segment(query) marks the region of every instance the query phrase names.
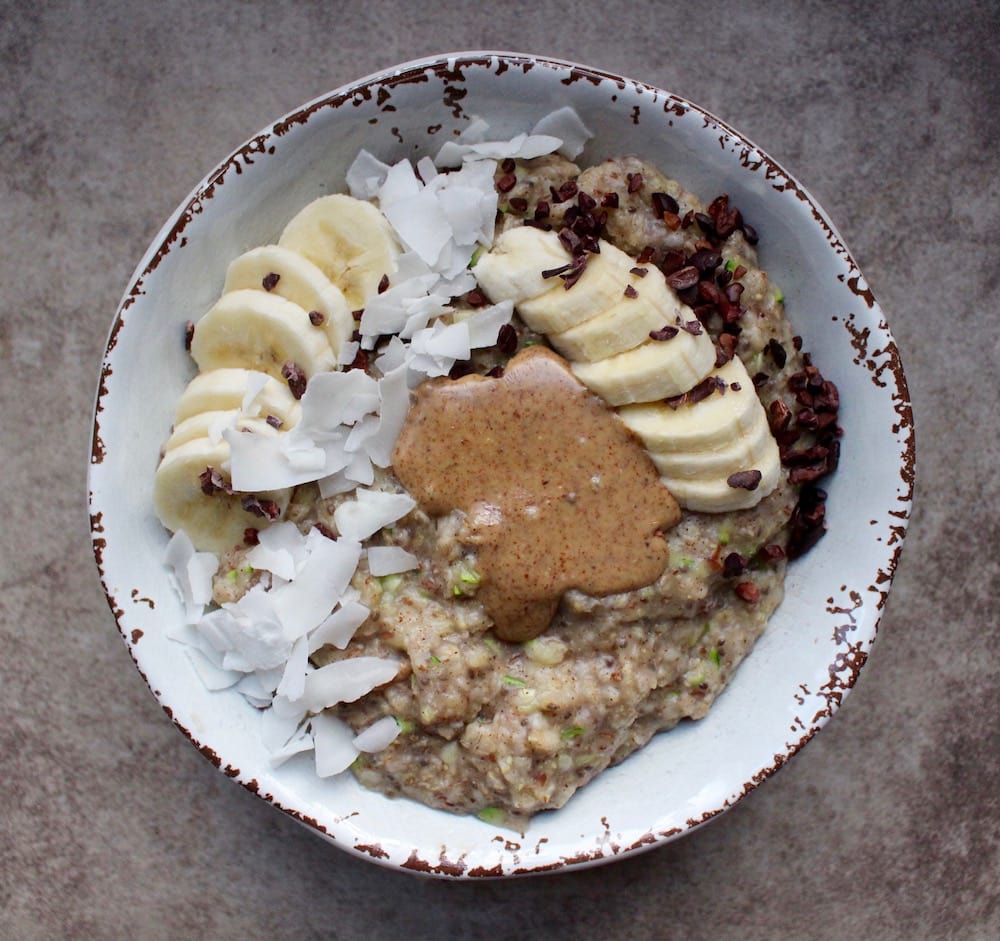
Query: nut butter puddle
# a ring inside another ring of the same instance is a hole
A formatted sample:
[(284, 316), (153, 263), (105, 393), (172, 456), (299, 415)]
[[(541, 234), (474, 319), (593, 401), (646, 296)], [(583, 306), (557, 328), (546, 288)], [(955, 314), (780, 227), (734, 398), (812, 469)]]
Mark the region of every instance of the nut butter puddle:
[(470, 374), (458, 380), (436, 379), (421, 384), (395, 449), (393, 464), (397, 478), (428, 514), (438, 517), (458, 508), (466, 514), (464, 541), (477, 547), (481, 580), (478, 595), (502, 640), (523, 641), (539, 636), (549, 625), (566, 590), (573, 588), (597, 597), (640, 588), (656, 581), (668, 565), (668, 548), (662, 534), (680, 520), (680, 510), (642, 446), (602, 402), (574, 377), (564, 360), (546, 347), (531, 347), (512, 358), (500, 379)]

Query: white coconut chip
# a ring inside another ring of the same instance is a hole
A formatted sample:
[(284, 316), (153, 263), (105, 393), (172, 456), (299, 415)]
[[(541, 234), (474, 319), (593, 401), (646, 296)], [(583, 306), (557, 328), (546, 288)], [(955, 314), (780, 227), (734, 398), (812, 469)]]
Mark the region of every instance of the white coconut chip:
[(378, 395), (377, 381), (362, 370), (336, 371), (320, 373), (311, 379), (301, 400), (302, 412), (298, 427), (306, 434), (315, 439), (334, 432), (338, 426), (344, 424), (351, 425), (377, 409), (379, 400)]
[(355, 736), (353, 730), (342, 720), (330, 715), (318, 715), (312, 719), (312, 734), (315, 751), (315, 760), (316, 774), (320, 777), (328, 777), (339, 774), (347, 769), (358, 756), (358, 751), (354, 746), (353, 741)]
[(296, 573), (294, 580), (279, 586), (269, 593), (272, 608), (288, 639), (293, 642), (320, 625), (334, 608), (356, 571), (362, 550), (360, 542), (342, 538), (334, 541), (322, 535), (318, 529), (312, 529), (307, 539), (310, 551), (304, 563)]
[(311, 729), (301, 728), (285, 745), (271, 750), (269, 757), (271, 767), (277, 767), (284, 763), (291, 758), (308, 751), (312, 751), (314, 747), (314, 741)]
[(362, 150), (353, 161), (346, 174), (346, 181), (351, 195), (356, 198), (364, 200), (370, 200), (374, 198), (383, 184), (390, 169), (389, 165), (379, 160), (366, 150)]
[(538, 121), (531, 131), (532, 135), (548, 135), (561, 140), (561, 144), (557, 147), (558, 152), (570, 160), (576, 160), (593, 134), (586, 126), (572, 107), (566, 106), (550, 113)]
[(297, 568), (304, 563), (308, 551), (305, 537), (292, 521), (281, 521), (262, 529), (258, 534), (258, 544), (248, 551), (245, 558), (247, 563), (257, 570), (268, 571), (284, 580), (291, 580), (294, 576)]
[(334, 521), (338, 532), (344, 537), (360, 542), (381, 529), (400, 519), (416, 507), (416, 502), (406, 493), (392, 493), (358, 488), (355, 500), (342, 503), (334, 512)]
[(191, 624), (196, 623), (202, 615), (204, 608), (212, 599), (212, 579), (218, 567), (219, 561), (215, 553), (197, 552), (191, 540), (183, 530), (177, 530), (168, 542), (164, 555), (164, 560), (173, 577), (173, 581), (184, 606), (186, 623)]
[(399, 435), (405, 423), (410, 403), (410, 395), (407, 363), (404, 362), (388, 372), (379, 380), (380, 414), (378, 427), (374, 435), (365, 442), (365, 450), (370, 460), (374, 465), (384, 468), (391, 466), (392, 453)]
[(198, 631), (222, 656), (222, 668), (249, 673), (259, 669), (266, 669), (283, 666), (290, 655), (291, 645), (277, 616), (273, 610), (266, 590), (260, 584), (252, 588), (236, 603), (227, 604), (206, 614), (198, 623)]
[(306, 675), (310, 670), (308, 643), (307, 638), (303, 636), (296, 640), (292, 647), (281, 679), (276, 690), (276, 695), (286, 697), (291, 701), (298, 701), (304, 693)]
[(366, 728), (353, 739), (352, 743), (355, 749), (361, 752), (372, 753), (382, 751), (395, 740), (401, 731), (399, 723), (391, 716), (385, 716)]
[(372, 546), (367, 551), (370, 574), (377, 577), (401, 573), (420, 568), (420, 562), (417, 556), (397, 546), (376, 547)]
[(241, 410), (245, 415), (256, 416), (260, 411), (260, 405), (256, 400), (270, 379), (268, 374), (254, 370), (249, 370), (247, 376), (244, 396), (241, 405)]
[(553, 136), (521, 133), (508, 141), (484, 141), (477, 143), (461, 143), (453, 141), (444, 142), (434, 159), (437, 167), (452, 167), (460, 165), (464, 161), (486, 159), (501, 160), (506, 158), (529, 159), (551, 153), (561, 147), (562, 141)]
[(353, 702), (375, 689), (392, 681), (398, 673), (401, 664), (397, 660), (368, 656), (362, 656), (332, 662), (306, 675), (304, 693), (299, 701), (310, 713), (317, 713), (338, 703)]
[(194, 668), (199, 678), (206, 688), (213, 692), (233, 687), (240, 681), (244, 674), (238, 671), (221, 669), (217, 666), (203, 653), (195, 647), (187, 647), (184, 652)]
[(325, 645), (332, 645), (340, 649), (345, 649), (359, 627), (366, 621), (370, 614), (370, 609), (356, 601), (342, 600), (339, 608), (327, 617), (309, 636), (309, 654), (313, 653)]

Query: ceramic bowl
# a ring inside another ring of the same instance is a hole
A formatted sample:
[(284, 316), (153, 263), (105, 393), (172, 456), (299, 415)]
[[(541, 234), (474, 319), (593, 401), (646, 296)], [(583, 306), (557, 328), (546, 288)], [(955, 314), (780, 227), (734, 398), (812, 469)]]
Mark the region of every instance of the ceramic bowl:
[[(128, 650), (165, 712), (198, 749), (226, 775), (343, 849), (389, 867), (460, 878), (508, 876), (587, 866), (635, 854), (690, 832), (737, 803), (799, 751), (836, 711), (857, 679), (873, 642), (905, 533), (913, 482), (913, 428), (903, 370), (884, 316), (833, 224), (801, 184), (745, 137), (689, 101), (642, 83), (572, 63), (510, 53), (470, 52), (406, 63), (334, 91), (267, 126), (207, 175), (161, 229), (137, 267), (111, 328), (96, 403), (89, 485), (93, 546), (107, 596)], [(706, 201), (725, 191), (762, 236), (762, 264), (784, 291), (788, 315), (824, 374), (840, 386), (843, 453), (838, 472), (827, 481), (829, 534), (789, 570), (786, 598), (761, 639), (707, 717), (659, 735), (649, 745), (578, 792), (562, 810), (537, 815), (523, 835), (363, 790), (349, 774), (321, 781), (305, 761), (272, 768), (258, 734), (258, 713), (235, 692), (209, 692), (197, 677), (182, 646), (167, 638), (182, 613), (161, 561), (168, 536), (152, 513), (152, 477), (175, 402), (193, 369), (178, 339), (186, 319), (196, 319), (219, 295), (228, 261), (247, 248), (274, 240), (286, 220), (311, 199), (344, 186), (345, 170), (362, 147), (388, 162), (432, 153), (475, 115), (487, 119), (499, 140), (530, 128), (538, 118), (563, 105), (573, 105), (594, 135), (580, 161), (584, 165), (621, 152), (645, 156)]]

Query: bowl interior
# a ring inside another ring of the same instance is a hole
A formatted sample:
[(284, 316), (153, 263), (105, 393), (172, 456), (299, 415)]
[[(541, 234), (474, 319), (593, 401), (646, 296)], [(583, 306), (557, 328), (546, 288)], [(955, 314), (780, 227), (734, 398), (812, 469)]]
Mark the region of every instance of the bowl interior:
[[(138, 266), (111, 330), (96, 407), (90, 481), (94, 548), (109, 601), (134, 660), (165, 710), (208, 758), (253, 791), (345, 848), (385, 864), (451, 876), (504, 875), (591, 864), (640, 850), (683, 834), (729, 807), (799, 750), (833, 713), (854, 682), (872, 641), (904, 534), (912, 486), (912, 425), (905, 383), (894, 343), (877, 304), (831, 223), (801, 185), (739, 134), (692, 104), (652, 87), (568, 63), (503, 53), (466, 53), (402, 65), (319, 99), (262, 131), (205, 178), (162, 229)], [(182, 612), (160, 560), (168, 537), (151, 511), (152, 478), (177, 398), (194, 371), (182, 343), (184, 321), (198, 318), (220, 294), (227, 263), (243, 250), (275, 240), (286, 222), (305, 202), (344, 187), (345, 171), (362, 147), (388, 162), (431, 154), (475, 116), (486, 118), (498, 140), (529, 129), (541, 116), (566, 104), (575, 107), (594, 135), (580, 161), (582, 166), (616, 154), (636, 152), (707, 201), (725, 191), (761, 235), (761, 263), (785, 293), (787, 314), (824, 373), (841, 389), (844, 436), (841, 466), (827, 486), (829, 533), (811, 553), (790, 568), (784, 602), (755, 648), (705, 719), (673, 729), (581, 791), (560, 811), (536, 816), (524, 836), (366, 791), (349, 776), (320, 781), (307, 758), (272, 769), (258, 734), (259, 714), (234, 692), (210, 692), (199, 680), (183, 646), (170, 639)]]

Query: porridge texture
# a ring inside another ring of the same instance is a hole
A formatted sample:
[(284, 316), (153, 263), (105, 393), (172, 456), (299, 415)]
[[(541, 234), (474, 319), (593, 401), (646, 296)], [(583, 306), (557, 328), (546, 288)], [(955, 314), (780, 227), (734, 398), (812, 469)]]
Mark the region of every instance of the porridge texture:
[[(549, 350), (550, 338), (516, 314), (495, 345), (418, 390), (391, 468), (377, 469), (373, 489), (414, 495), (416, 508), (372, 537), (372, 544), (399, 547), (417, 556), (420, 568), (376, 578), (363, 560), (351, 583), (371, 613), (344, 649), (325, 645), (311, 656), (316, 666), (359, 656), (397, 658), (402, 666), (394, 681), (331, 711), (357, 731), (392, 716), (402, 731), (387, 748), (358, 756), (351, 770), (365, 786), (448, 810), (508, 822), (563, 805), (576, 790), (677, 722), (703, 717), (754, 644), (781, 600), (786, 565), (822, 536), (825, 494), (816, 484), (836, 467), (839, 447), (836, 390), (812, 364), (784, 315), (782, 294), (757, 263), (757, 233), (723, 195), (706, 205), (651, 164), (630, 156), (583, 169), (559, 156), (499, 162), (495, 179), (499, 197), (497, 236), (522, 228), (557, 234), (574, 261), (562, 271), (567, 301), (583, 288), (598, 243), (628, 254), (639, 282), (654, 267), (693, 320), (661, 323), (646, 345), (684, 332), (709, 338), (716, 369), (741, 360), (752, 390), (731, 379), (664, 396), (667, 408), (679, 411), (700, 400), (756, 392), (780, 457), (780, 471), (750, 499), (709, 512), (676, 505), (628, 420), (628, 397), (617, 411), (580, 385), (566, 366), (562, 373), (613, 424), (637, 470), (623, 473), (627, 498), (603, 516), (582, 499), (573, 515), (579, 483), (550, 484), (538, 468), (549, 462), (555, 479), (575, 457), (565, 432), (568, 423), (590, 421), (572, 413), (524, 418), (525, 437), (491, 421), (508, 405), (476, 405), (466, 394), (449, 445), (465, 441), (435, 482), (415, 417), (432, 420), (429, 396), (497, 387), (527, 359), (565, 362)], [(498, 566), (497, 555), (517, 534), (491, 535), (482, 514), (491, 508), (510, 521), (534, 502), (569, 509), (549, 522), (549, 538), (521, 557), (533, 577), (561, 564), (557, 535), (585, 541), (599, 570), (602, 552), (615, 572), (630, 569), (619, 547), (638, 534), (632, 577), (610, 582), (571, 575), (550, 583), (546, 593), (515, 590), (511, 554)], [(312, 483), (294, 487), (284, 518), (337, 535), (334, 514), (350, 493), (322, 498)], [(225, 553), (214, 581), (215, 602), (234, 601), (259, 577), (245, 565), (246, 545)], [(457, 303), (456, 320), (494, 300), (483, 283)], [(512, 484), (511, 464), (546, 482), (527, 494)], [(742, 498), (759, 486), (760, 474), (730, 477), (727, 487)], [(493, 503), (469, 481), (494, 482), (507, 481)], [(350, 368), (369, 368), (362, 350)], [(573, 350), (587, 352), (566, 330)], [(502, 603), (516, 595), (520, 609)], [(533, 621), (520, 632), (518, 617)]]

